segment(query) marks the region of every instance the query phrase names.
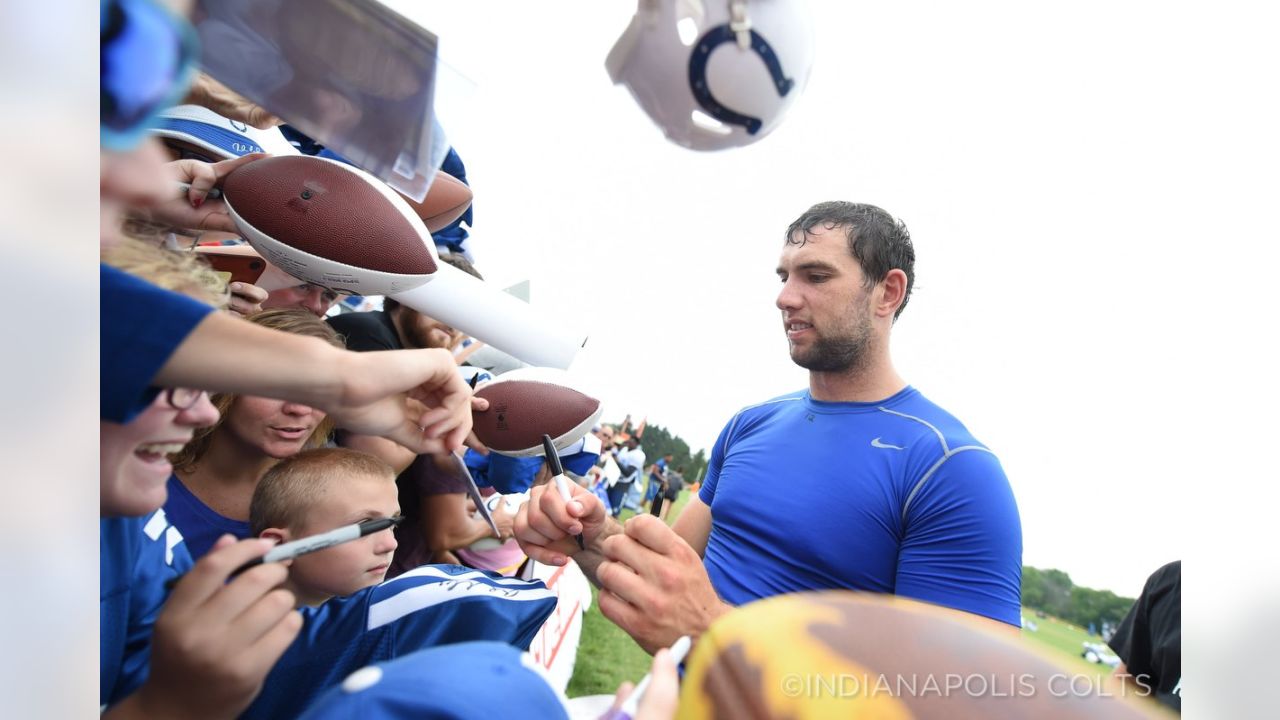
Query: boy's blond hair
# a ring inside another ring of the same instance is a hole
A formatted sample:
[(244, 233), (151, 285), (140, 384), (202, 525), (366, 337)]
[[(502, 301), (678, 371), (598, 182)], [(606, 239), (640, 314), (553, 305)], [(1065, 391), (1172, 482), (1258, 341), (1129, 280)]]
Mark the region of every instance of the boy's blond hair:
[(391, 466), (373, 455), (345, 448), (320, 448), (301, 452), (278, 463), (269, 470), (258, 483), (251, 501), (249, 522), (251, 535), (256, 537), (269, 528), (298, 528), (304, 526), (309, 512), (332, 484), (341, 482), (352, 476), (378, 477), (394, 483), (395, 474)]

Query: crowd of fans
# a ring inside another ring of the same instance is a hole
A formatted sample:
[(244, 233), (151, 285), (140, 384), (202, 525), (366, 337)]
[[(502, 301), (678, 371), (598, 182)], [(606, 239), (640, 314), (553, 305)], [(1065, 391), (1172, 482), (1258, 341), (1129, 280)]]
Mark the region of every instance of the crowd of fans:
[[(556, 604), (543, 584), (484, 571), (490, 566), (514, 575), (512, 513), (499, 502), (493, 511), (496, 533), (468, 501), (461, 458), (511, 482), (533, 484), (541, 468), (489, 468), (483, 447), (470, 435), (471, 411), (487, 408), (467, 384), (492, 375), (473, 363), (481, 344), (418, 312), (388, 301), (380, 311), (342, 314), (334, 309), (343, 296), (269, 267), (262, 280), (234, 281), (210, 267), (208, 252), (243, 243), (215, 187), (234, 169), (266, 156), (325, 150), (202, 72), (191, 82), (196, 57), (168, 52), (191, 36), (185, 21), (150, 0), (103, 2), (101, 206), (102, 364), (100, 536), (102, 562), (100, 701), (108, 717), (289, 717), (325, 709), (315, 698), (361, 667), (447, 645), (463, 657), (487, 658), (486, 642), (525, 648)], [(282, 563), (248, 564), (272, 546), (384, 517), (400, 525)], [(479, 277), (464, 254), (469, 213), (437, 236), (443, 260)], [(465, 182), (461, 159), (451, 151), (446, 168)], [(481, 539), (491, 539), (498, 547), (471, 550)], [(597, 454), (576, 448), (589, 465)]]
[[(526, 558), (558, 566), (573, 558), (600, 588), (600, 610), (654, 655), (653, 679), (637, 717), (669, 718), (676, 709), (676, 667), (664, 649), (682, 635), (699, 636), (736, 605), (791, 592), (853, 588), (907, 596), (963, 611), (1004, 632), (1017, 624), (1022, 528), (1000, 463), (954, 419), (903, 382), (888, 363), (888, 330), (911, 292), (914, 256), (905, 227), (874, 206), (818, 205), (786, 232), (779, 299), (796, 363), (811, 370), (811, 390), (742, 410), (716, 442), (706, 480), (672, 529), (663, 522), (685, 481), (669, 455), (648, 464), (641, 436), (604, 425), (560, 455), (567, 471), (580, 482), (567, 497), (551, 490), (548, 462), (488, 454), (471, 433), (472, 413), (489, 409), (473, 386), (514, 363), (428, 315), (388, 299), (378, 311), (339, 312), (341, 295), (269, 268), (271, 282), (228, 281), (202, 258), (210, 249), (241, 243), (227, 207), (214, 190), (229, 173), (270, 153), (324, 153), (327, 149), (195, 68), (190, 27), (151, 0), (105, 0), (102, 5), (101, 302), (101, 705), (107, 717), (339, 717), (350, 712), (348, 696), (370, 685), (355, 672), (373, 664), (389, 686), (416, 685), (415, 707), (466, 717), (489, 713), (464, 692), (426, 693), (427, 682), (455, 690), (481, 678), (492, 698), (519, 693), (520, 715), (563, 718), (565, 703), (518, 657), (556, 605), (543, 582), (516, 577)], [(259, 561), (271, 547), (350, 525), (386, 519), (397, 525), (284, 563)], [(481, 278), (464, 251), (470, 213), (434, 235), (444, 262)], [(854, 362), (813, 340), (819, 326), (857, 333)], [(858, 492), (820, 496), (853, 464), (864, 468)], [(491, 524), (473, 506), (468, 475), (484, 486)], [(827, 305), (841, 324), (857, 301), (862, 325), (828, 325)], [(870, 495), (883, 501), (834, 512), (830, 505)], [(465, 181), (461, 158), (451, 149), (443, 170)], [(619, 512), (652, 504), (655, 512), (618, 524)], [(857, 545), (856, 562), (831, 549)], [(859, 449), (847, 450), (833, 438), (855, 438)], [(513, 507), (502, 496), (520, 494), (529, 501)]]

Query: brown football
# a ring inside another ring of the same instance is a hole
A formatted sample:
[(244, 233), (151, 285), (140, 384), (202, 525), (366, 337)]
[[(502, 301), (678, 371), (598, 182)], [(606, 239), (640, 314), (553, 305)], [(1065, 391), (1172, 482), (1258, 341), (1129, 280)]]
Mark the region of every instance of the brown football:
[(370, 182), (366, 175), (343, 163), (309, 156), (273, 156), (249, 163), (230, 173), (223, 183), (224, 198), (238, 215), (262, 233), (292, 247), (351, 266), (402, 274), (429, 274), (435, 271), (435, 262), (421, 231), (422, 225), (416, 214), (409, 217), (387, 198), (393, 191)]
[(477, 437), (492, 451), (515, 457), (543, 456), (542, 435), (550, 435), (557, 449), (562, 450), (581, 439), (598, 420), (603, 410), (599, 400), (572, 387), (569, 373), (552, 368), (517, 368), (478, 388), (476, 395), (489, 401), (489, 410), (473, 413), (473, 429)]
[(442, 171), (438, 171), (435, 176), (423, 201), (417, 202), (405, 196), (405, 199), (414, 210), (430, 232), (434, 233), (446, 227), (463, 215), (472, 202), (473, 194), (467, 185), (454, 177)]

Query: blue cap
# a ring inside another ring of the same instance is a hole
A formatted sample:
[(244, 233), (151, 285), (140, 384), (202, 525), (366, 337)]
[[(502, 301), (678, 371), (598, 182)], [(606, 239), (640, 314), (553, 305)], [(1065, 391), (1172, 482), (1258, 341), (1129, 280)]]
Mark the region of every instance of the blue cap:
[(351, 674), (339, 685), (326, 690), (298, 720), (444, 720), (481, 718), (511, 713), (534, 720), (568, 720), (564, 697), (554, 689), (531, 656), (505, 643), (493, 642), (466, 642), (421, 650), (393, 660), (368, 666)]
[(278, 128), (259, 129), (222, 116), (206, 108), (195, 105), (179, 105), (168, 109), (162, 113), (153, 132), (160, 137), (184, 141), (205, 149), (216, 160), (237, 158), (250, 153), (263, 152), (275, 155), (298, 155), (298, 151), (287, 141)]

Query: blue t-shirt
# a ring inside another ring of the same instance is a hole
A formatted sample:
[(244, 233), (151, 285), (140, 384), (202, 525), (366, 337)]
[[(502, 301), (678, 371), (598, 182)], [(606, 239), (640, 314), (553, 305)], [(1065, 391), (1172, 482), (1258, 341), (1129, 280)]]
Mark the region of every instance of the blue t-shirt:
[(1021, 522), (1012, 492), (998, 459), (954, 417), (908, 387), (884, 401), (869, 403), (816, 402), (805, 390), (741, 410), (723, 430), (712, 451), (700, 498), (711, 509), (712, 527), (703, 559), (715, 589), (726, 602), (736, 605), (781, 593), (839, 588), (897, 594), (1020, 625)]
[[(667, 463), (665, 457), (658, 459), (654, 464), (656, 470), (664, 474), (667, 469)], [(650, 475), (650, 479), (661, 483), (661, 479), (656, 472), (651, 472)]]
[(167, 485), (168, 496), (164, 508), (170, 520), (181, 532), (186, 541), (186, 546), (192, 557), (198, 559), (208, 553), (216, 541), (224, 534), (230, 534), (239, 539), (246, 539), (251, 536), (249, 523), (225, 517), (214, 511), (187, 489), (176, 475), (171, 475)]
[(153, 624), (168, 593), (163, 587), (167, 581), (189, 570), (193, 564), (183, 545), (181, 535), (168, 522), (162, 509), (147, 517), (100, 519), (100, 704), (104, 706), (121, 700), (140, 686), (148, 675), (150, 642)]
[(100, 264), (101, 341), (100, 346), (100, 418), (111, 422), (126, 423), (148, 406), (156, 394), (151, 385), (156, 374), (187, 336), (214, 308), (182, 295), (165, 290), (105, 264)]

